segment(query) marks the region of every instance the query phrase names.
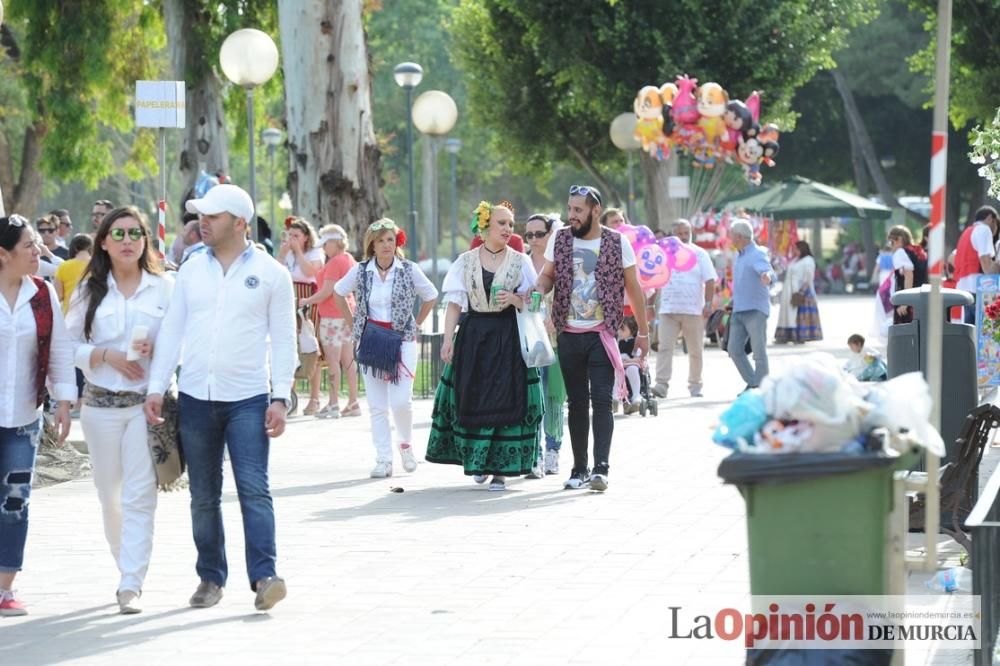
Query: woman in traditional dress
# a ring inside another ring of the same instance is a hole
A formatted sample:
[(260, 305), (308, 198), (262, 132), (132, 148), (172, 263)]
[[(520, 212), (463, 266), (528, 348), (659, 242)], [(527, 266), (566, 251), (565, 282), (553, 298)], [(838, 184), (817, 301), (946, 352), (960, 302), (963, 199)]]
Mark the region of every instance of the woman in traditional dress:
[[(133, 614), (141, 611), (139, 598), (151, 558), (158, 483), (143, 407), (148, 386), (150, 357), (173, 290), (173, 276), (163, 273), (151, 242), (145, 215), (130, 205), (105, 214), (97, 230), (91, 260), (83, 281), (74, 293), (67, 316), (67, 327), (75, 345), (76, 364), (87, 376), (80, 419), (93, 467), (93, 479), (102, 509), (105, 536), (120, 573), (116, 596), (121, 614)], [(145, 330), (145, 335), (135, 336), (136, 329)]]
[[(318, 288), (317, 277), (325, 263), (324, 253), (319, 244), (317, 233), (311, 223), (302, 218), (290, 217), (285, 220), (286, 233), (279, 250), (278, 259), (284, 264), (291, 274), (297, 303), (314, 295)], [(310, 391), (310, 399), (302, 413), (307, 416), (316, 414), (320, 409), (321, 364), (317, 363), (314, 372), (309, 379)], [(319, 314), (317, 306), (311, 305), (304, 308), (304, 319), (311, 321), (315, 330), (319, 330)]]
[(490, 491), (504, 491), (506, 477), (529, 474), (538, 457), (537, 435), (543, 412), (539, 371), (526, 367), (521, 355), (515, 311), (525, 306), (524, 294), (534, 285), (537, 275), (528, 257), (507, 247), (513, 233), (514, 211), (509, 201), (495, 206), (481, 201), (472, 220), (472, 231), (482, 236), (484, 244), (459, 256), (448, 271), (443, 284), (447, 306), (441, 356), (446, 365), (435, 396), (430, 439), (426, 457), (429, 462), (459, 465), (480, 484), (491, 476)]
[[(559, 474), (559, 453), (562, 441), (566, 398), (565, 386), (558, 362), (541, 368), (542, 388), (544, 399), (544, 411), (543, 426), (545, 445), (544, 460), (542, 464), (542, 475)], [(545, 263), (544, 250), (552, 233), (562, 227), (563, 223), (554, 215), (534, 214), (528, 218), (524, 238), (528, 243), (530, 250), (529, 255), (536, 273), (540, 273)], [(545, 323), (554, 352), (558, 355), (557, 339), (550, 315), (552, 305), (553, 291), (543, 297), (543, 311), (545, 315)], [(534, 467), (527, 478), (535, 478), (540, 476)]]
[[(390, 410), (395, 423), (403, 469), (407, 472), (416, 472), (417, 464), (412, 445), (412, 392), (418, 357), (417, 331), (434, 306), (438, 291), (415, 263), (404, 258), (405, 234), (392, 219), (384, 218), (371, 223), (363, 237), (364, 261), (353, 266), (334, 286), (334, 296), (338, 309), (359, 345), (365, 346), (365, 329), (369, 326), (390, 329), (396, 333), (375, 344), (377, 359), (358, 350), (358, 361), (363, 373), (377, 463), (370, 474), (371, 478), (384, 478), (393, 476), (392, 433), (389, 420)], [(346, 300), (349, 293), (354, 293), (355, 309), (353, 313)], [(414, 306), (418, 298), (422, 302), (418, 315), (414, 317)]]
[[(798, 241), (792, 248), (792, 260), (786, 271), (780, 298), (780, 307), (777, 328), (775, 332), (775, 342), (781, 343), (793, 342), (797, 344), (822, 339), (822, 330), (818, 311), (814, 280), (816, 265), (807, 241)], [(797, 293), (799, 298), (794, 298)]]

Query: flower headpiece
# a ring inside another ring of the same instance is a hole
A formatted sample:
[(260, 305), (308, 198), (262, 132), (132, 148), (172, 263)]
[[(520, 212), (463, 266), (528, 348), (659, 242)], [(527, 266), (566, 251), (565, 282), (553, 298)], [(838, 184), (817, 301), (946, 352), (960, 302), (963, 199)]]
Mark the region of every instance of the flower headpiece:
[(480, 201), (473, 213), (470, 227), (473, 234), (480, 234), (487, 229), (492, 208), (492, 205), (486, 201)]
[[(493, 209), (494, 205), (486, 201), (480, 201), (475, 210), (472, 218), (470, 227), (473, 234), (482, 234), (487, 228), (489, 224), (489, 219)], [(513, 204), (507, 200), (502, 200), (495, 205), (506, 208), (514, 215), (515, 211)]]

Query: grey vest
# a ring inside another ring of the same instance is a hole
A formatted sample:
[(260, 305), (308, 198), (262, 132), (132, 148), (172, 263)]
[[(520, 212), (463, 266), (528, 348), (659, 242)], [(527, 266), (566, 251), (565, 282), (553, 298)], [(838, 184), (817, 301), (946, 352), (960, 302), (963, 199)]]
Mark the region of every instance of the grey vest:
[[(404, 341), (416, 340), (416, 325), (413, 313), (416, 296), (412, 273), (413, 263), (407, 260), (398, 260), (400, 265), (396, 268), (393, 279), (391, 301), (392, 329), (402, 333)], [(364, 325), (368, 318), (368, 299), (375, 273), (367, 270), (370, 259), (359, 265), (359, 278), (355, 289), (356, 305), (353, 327), (354, 340), (360, 340)]]

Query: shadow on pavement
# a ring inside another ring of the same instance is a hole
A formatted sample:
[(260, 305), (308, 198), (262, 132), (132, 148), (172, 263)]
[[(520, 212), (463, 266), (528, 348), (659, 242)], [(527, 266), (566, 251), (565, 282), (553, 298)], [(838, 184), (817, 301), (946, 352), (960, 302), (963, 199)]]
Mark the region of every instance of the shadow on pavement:
[[(14, 655), (32, 648), (32, 664), (42, 665), (62, 663), (71, 659), (76, 660), (134, 646), (173, 633), (182, 632), (188, 628), (197, 629), (239, 621), (246, 622), (270, 621), (270, 616), (262, 613), (247, 614), (210, 619), (196, 619), (202, 611), (185, 607), (157, 613), (145, 613), (129, 616), (118, 615), (116, 604), (107, 604), (64, 614), (14, 622), (3, 635), (4, 655)], [(181, 625), (158, 624), (154, 627), (136, 631), (138, 625), (190, 613), (194, 621)], [(59, 638), (59, 650), (41, 651), (37, 649), (37, 643)], [(6, 623), (0, 621), (0, 628)], [(113, 618), (121, 618), (117, 623)]]
[(415, 489), (401, 493), (390, 492), (366, 504), (325, 510), (316, 513), (311, 520), (325, 522), (339, 522), (367, 516), (395, 514), (410, 522), (423, 522), (459, 516), (479, 516), (521, 511), (581, 500), (581, 495), (597, 495), (587, 490), (572, 491), (560, 489), (543, 492), (524, 492), (517, 481), (508, 481), (508, 489), (502, 492), (488, 492), (484, 486), (475, 485), (470, 481), (469, 486)]

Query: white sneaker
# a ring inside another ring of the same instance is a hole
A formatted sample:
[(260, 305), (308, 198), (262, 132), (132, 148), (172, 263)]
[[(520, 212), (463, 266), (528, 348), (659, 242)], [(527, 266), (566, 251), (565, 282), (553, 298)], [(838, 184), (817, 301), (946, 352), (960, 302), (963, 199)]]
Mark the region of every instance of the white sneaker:
[(116, 595), (120, 614), (124, 615), (141, 613), (142, 609), (139, 600), (139, 593), (131, 590), (126, 590), (122, 591), (118, 591)]
[(505, 490), (505, 477), (495, 475), (492, 480), (488, 488), (489, 492), (496, 492)]
[(480, 484), (482, 484), (486, 482), (489, 477), (487, 476), (489, 475), (473, 475), (473, 479), (475, 483)]
[(544, 478), (545, 474), (543, 467), (543, 461), (541, 453), (539, 451), (539, 455), (530, 471), (526, 476), (527, 479), (540, 479)]
[(415, 458), (411, 444), (404, 443), (399, 445), (400, 454), (402, 459), (402, 463), (404, 471), (411, 473), (416, 471), (418, 464)]
[(379, 462), (378, 461), (370, 474), (370, 478), (387, 478), (392, 476), (392, 462), (383, 462)]
[(544, 471), (546, 475), (559, 474), (559, 451), (555, 450), (548, 450), (545, 452), (544, 465)]

